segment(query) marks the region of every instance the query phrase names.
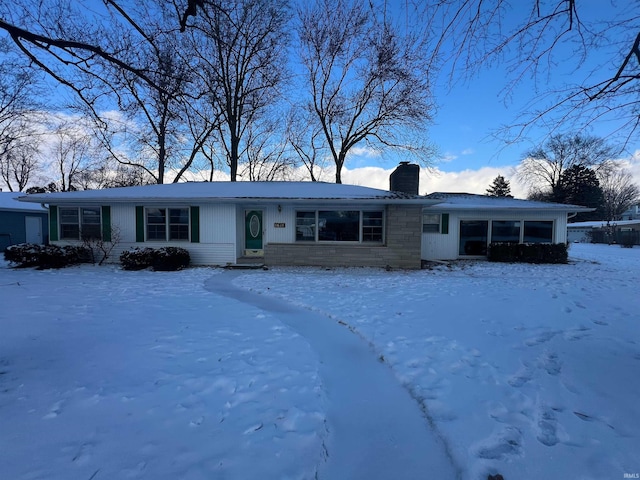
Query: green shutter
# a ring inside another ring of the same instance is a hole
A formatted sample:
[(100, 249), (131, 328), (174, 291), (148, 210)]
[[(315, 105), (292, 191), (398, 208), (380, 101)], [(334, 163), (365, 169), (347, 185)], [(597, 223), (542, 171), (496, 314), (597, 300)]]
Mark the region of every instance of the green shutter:
[(190, 209), (191, 233), (191, 243), (200, 243), (199, 232), (199, 206), (191, 206)]
[(111, 242), (112, 238), (111, 237), (112, 232), (111, 225), (111, 214), (110, 206), (101, 206), (102, 220), (102, 237), (103, 241), (107, 242)]
[(144, 242), (144, 206), (136, 206), (136, 242)]
[(442, 216), (441, 221), (442, 221), (441, 232), (443, 234), (448, 234), (449, 232), (449, 214), (445, 212)]
[(58, 210), (57, 206), (53, 206), (49, 205), (49, 241), (58, 241), (59, 238), (58, 233)]

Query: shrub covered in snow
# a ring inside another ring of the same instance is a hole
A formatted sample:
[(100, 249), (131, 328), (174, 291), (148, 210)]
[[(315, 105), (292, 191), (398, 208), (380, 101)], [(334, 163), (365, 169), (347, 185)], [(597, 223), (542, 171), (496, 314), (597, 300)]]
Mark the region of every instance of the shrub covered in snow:
[(180, 270), (188, 266), (190, 262), (190, 256), (188, 250), (178, 247), (163, 247), (154, 252), (153, 263), (153, 269), (157, 271), (171, 271)]
[(128, 270), (141, 270), (149, 267), (153, 264), (154, 249), (150, 248), (139, 248), (137, 247), (130, 250), (123, 251), (119, 258), (123, 269)]
[(85, 248), (81, 246), (66, 246), (30, 244), (24, 243), (10, 246), (6, 249), (4, 255), (5, 259), (18, 267), (36, 267), (41, 269), (56, 268), (60, 268), (84, 262), (90, 261), (90, 252)]
[(488, 254), (489, 261), (498, 262), (523, 263), (535, 263), (566, 264), (568, 261), (568, 247), (565, 243), (559, 244), (529, 243), (525, 244), (505, 243), (496, 242), (489, 245)]
[(177, 247), (164, 247), (159, 249), (145, 248), (142, 249), (137, 247), (131, 250), (125, 251), (121, 254), (120, 259), (123, 269), (128, 270), (139, 270), (151, 267), (157, 271), (174, 271), (179, 270), (188, 266), (190, 262), (190, 257), (189, 252), (185, 249)]

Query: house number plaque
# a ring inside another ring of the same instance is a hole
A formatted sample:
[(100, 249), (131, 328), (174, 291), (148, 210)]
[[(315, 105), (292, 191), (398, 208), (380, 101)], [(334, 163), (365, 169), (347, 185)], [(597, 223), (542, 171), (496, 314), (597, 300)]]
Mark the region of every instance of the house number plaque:
[(286, 224), (284, 223), (274, 223), (274, 228), (285, 228), (286, 226)]

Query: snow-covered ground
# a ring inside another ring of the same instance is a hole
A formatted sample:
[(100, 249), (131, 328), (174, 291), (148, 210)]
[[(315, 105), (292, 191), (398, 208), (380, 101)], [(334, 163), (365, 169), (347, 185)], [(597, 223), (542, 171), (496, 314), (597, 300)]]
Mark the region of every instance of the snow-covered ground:
[[(423, 442), (424, 478), (453, 478), (485, 480), (488, 474), (501, 473), (505, 479), (616, 479), (640, 473), (640, 248), (572, 244), (570, 265), (508, 265), (469, 261), (422, 271), (296, 268), (233, 272), (202, 268), (176, 272), (125, 272), (114, 266), (82, 266), (56, 271), (0, 269), (0, 479), (315, 479), (357, 478), (338, 469), (374, 453), (380, 464), (401, 460), (410, 443)], [(369, 418), (345, 397), (372, 394), (353, 377), (366, 369), (384, 402), (398, 402), (396, 410)], [(343, 418), (368, 423), (369, 433), (355, 437)], [(397, 466), (393, 479), (417, 478), (412, 467)], [(377, 445), (379, 430), (389, 431), (388, 450)], [(398, 384), (406, 399), (389, 393)], [(404, 426), (415, 419), (421, 433)], [(382, 368), (376, 371), (365, 356)], [(377, 478), (390, 478), (382, 469)]]

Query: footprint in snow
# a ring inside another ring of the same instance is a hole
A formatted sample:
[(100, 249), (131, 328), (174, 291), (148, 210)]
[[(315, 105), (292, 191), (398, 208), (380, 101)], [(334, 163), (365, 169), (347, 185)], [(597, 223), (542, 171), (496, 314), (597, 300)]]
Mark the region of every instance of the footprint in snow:
[(61, 413), (63, 401), (58, 401), (51, 407), (50, 412), (43, 417), (45, 419), (50, 419), (55, 418)]
[(560, 332), (556, 332), (550, 331), (549, 332), (545, 332), (535, 337), (525, 340), (525, 345), (530, 346), (535, 346), (549, 341)]
[(190, 422), (190, 426), (193, 427), (197, 427), (203, 424), (204, 420), (205, 420), (204, 416), (201, 416), (191, 421)]
[(544, 407), (540, 409), (538, 416), (536, 439), (541, 443), (547, 446), (553, 446), (558, 443), (557, 430), (557, 422), (554, 411), (550, 408)]
[(531, 370), (527, 367), (522, 368), (507, 381), (510, 386), (518, 388), (521, 387), (532, 379), (532, 374)]
[(501, 431), (482, 442), (479, 446), (475, 448), (475, 455), (480, 458), (494, 460), (504, 460), (513, 456), (520, 456), (522, 452), (522, 434), (520, 430), (513, 426), (506, 426)]
[(540, 359), (540, 362), (542, 366), (547, 372), (550, 375), (556, 376), (560, 373), (562, 366), (557, 354), (552, 352), (544, 354)]

